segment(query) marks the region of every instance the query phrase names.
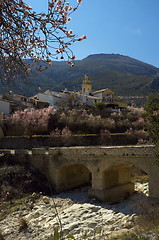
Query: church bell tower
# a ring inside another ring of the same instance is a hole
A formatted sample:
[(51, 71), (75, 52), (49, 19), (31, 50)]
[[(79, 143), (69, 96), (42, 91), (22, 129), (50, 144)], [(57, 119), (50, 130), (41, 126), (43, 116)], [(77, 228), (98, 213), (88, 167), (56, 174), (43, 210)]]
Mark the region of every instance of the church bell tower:
[(91, 82), (88, 77), (88, 75), (85, 75), (82, 85), (82, 93), (85, 94), (89, 94), (92, 90), (92, 86)]

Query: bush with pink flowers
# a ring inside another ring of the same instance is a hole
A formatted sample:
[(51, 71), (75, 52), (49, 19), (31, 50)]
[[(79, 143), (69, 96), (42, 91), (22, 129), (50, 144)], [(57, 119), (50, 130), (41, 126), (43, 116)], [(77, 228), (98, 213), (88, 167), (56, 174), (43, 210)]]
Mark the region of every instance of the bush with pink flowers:
[(137, 121), (133, 122), (132, 123), (133, 127), (136, 129), (141, 130), (139, 129), (144, 129), (146, 127), (146, 123), (143, 117), (140, 117)]
[(135, 130), (131, 128), (129, 129), (125, 132), (125, 134), (128, 138), (132, 138), (136, 137), (138, 139), (143, 139), (144, 140), (148, 138), (148, 133), (144, 130)]
[(145, 130), (146, 128), (146, 124), (142, 115), (143, 115), (144, 110), (130, 107), (126, 110), (121, 112), (117, 112), (101, 114), (101, 115), (92, 109), (70, 109), (66, 111), (63, 110), (62, 112), (58, 111), (57, 112), (50, 121), (49, 128), (50, 126), (50, 132), (54, 131), (57, 127), (60, 131), (66, 127), (68, 127), (72, 133), (78, 134), (98, 134), (105, 129), (109, 130), (112, 133), (123, 133), (130, 129), (131, 128), (135, 130)]
[(28, 135), (48, 133), (48, 125), (50, 117), (50, 116), (55, 114), (56, 112), (56, 110), (52, 107), (47, 107), (49, 108), (37, 109), (25, 109), (22, 111), (17, 111), (5, 119), (5, 123), (7, 127), (15, 127), (13, 128), (18, 129), (20, 128), (24, 134), (24, 135)]
[(91, 109), (82, 109), (56, 110), (51, 107), (36, 110), (34, 109), (26, 109), (23, 111), (18, 111), (6, 118), (5, 122), (7, 126), (17, 129), (20, 128), (19, 135), (28, 135), (45, 134), (49, 134), (57, 136), (79, 134), (100, 134), (105, 131), (105, 129), (111, 133), (125, 133), (129, 136), (143, 135), (143, 139), (145, 139), (146, 129), (147, 127), (143, 115), (144, 110), (131, 107), (122, 112), (106, 113), (101, 115)]

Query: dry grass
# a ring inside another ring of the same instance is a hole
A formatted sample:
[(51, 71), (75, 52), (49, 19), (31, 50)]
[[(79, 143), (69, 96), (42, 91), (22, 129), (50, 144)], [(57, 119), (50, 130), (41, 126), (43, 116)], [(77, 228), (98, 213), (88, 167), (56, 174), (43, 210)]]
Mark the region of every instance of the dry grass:
[(147, 183), (148, 181), (148, 175), (144, 175), (140, 176), (136, 176), (132, 177), (131, 181), (134, 183), (136, 182), (140, 183), (144, 184), (142, 183)]
[(19, 219), (19, 231), (24, 231), (28, 228), (28, 224), (25, 218), (21, 217)]
[[(8, 214), (13, 212), (19, 209), (24, 209), (27, 207), (31, 207), (28, 202), (31, 201), (29, 200), (34, 201), (39, 198), (40, 194), (49, 195), (50, 193), (50, 189), (47, 183), (47, 180), (38, 172), (34, 170), (31, 170), (28, 166), (24, 166), (17, 164), (13, 163), (11, 160), (7, 160), (3, 157), (1, 157), (0, 166), (0, 220), (4, 219)], [(32, 193), (37, 193), (35, 194)]]
[(5, 240), (5, 239), (0, 231), (0, 240)]

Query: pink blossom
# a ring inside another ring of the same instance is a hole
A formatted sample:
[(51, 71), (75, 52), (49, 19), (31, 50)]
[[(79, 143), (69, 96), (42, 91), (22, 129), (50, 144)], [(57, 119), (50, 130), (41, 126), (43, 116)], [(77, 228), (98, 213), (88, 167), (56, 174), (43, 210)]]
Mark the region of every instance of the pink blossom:
[[(1, 14), (4, 18), (2, 22), (3, 35), (0, 37), (1, 49), (3, 49), (0, 55), (1, 59), (3, 59), (2, 64), (2, 73), (0, 77), (6, 81), (12, 74), (13, 78), (17, 78), (19, 73), (23, 75), (28, 75), (28, 68), (27, 63), (24, 63), (24, 58), (28, 58), (32, 60), (37, 63), (41, 61), (41, 60), (50, 65), (51, 61), (46, 60), (57, 58), (57, 53), (62, 55), (59, 57), (66, 59), (70, 64), (75, 65), (72, 62), (73, 58), (71, 58), (72, 54), (71, 48), (65, 48), (69, 45), (70, 47), (76, 41), (81, 41), (87, 37), (84, 34), (81, 38), (76, 38), (72, 30), (67, 30), (66, 24), (71, 20), (70, 16), (79, 6), (82, 2), (82, 0), (77, 0), (74, 6), (70, 6), (69, 1), (65, 0), (48, 0), (48, 14), (44, 13), (40, 13), (33, 11), (32, 7), (25, 3), (24, 0), (0, 0)], [(42, 71), (45, 67), (41, 67), (37, 64), (36, 66), (38, 70)], [(12, 71), (8, 71), (9, 68)]]
[(39, 132), (46, 132), (48, 127), (49, 120), (51, 115), (53, 115), (57, 112), (56, 111), (53, 107), (47, 107), (49, 108), (39, 109), (25, 109), (22, 111), (17, 111), (12, 115), (6, 118), (6, 122), (8, 125), (21, 126), (26, 134), (35, 134)]
[(69, 6), (67, 4), (64, 8), (65, 11), (68, 11), (69, 10)]
[(73, 9), (71, 5), (69, 8), (69, 11), (72, 11)]
[(73, 34), (73, 32), (74, 31), (70, 30), (68, 32), (69, 35)]
[(67, 20), (67, 22), (70, 22), (71, 20), (70, 16)]
[(70, 58), (73, 60), (77, 57), (74, 55)]
[(82, 40), (86, 39), (86, 35), (81, 36), (78, 40), (78, 41), (82, 41)]

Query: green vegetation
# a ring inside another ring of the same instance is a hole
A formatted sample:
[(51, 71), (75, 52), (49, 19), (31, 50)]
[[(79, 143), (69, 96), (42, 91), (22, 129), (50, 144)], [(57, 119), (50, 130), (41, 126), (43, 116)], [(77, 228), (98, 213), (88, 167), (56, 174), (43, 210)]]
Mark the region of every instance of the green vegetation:
[(151, 138), (153, 142), (157, 145), (159, 145), (159, 94), (155, 95), (153, 95), (149, 97), (145, 106), (146, 114), (145, 112), (145, 117), (147, 121), (148, 125), (148, 131)]
[(105, 106), (105, 103), (103, 102), (96, 102), (95, 105), (96, 108), (100, 111), (104, 110)]
[[(46, 70), (42, 72), (37, 72), (33, 68), (33, 72), (28, 80), (27, 85), (24, 84), (19, 88), (19, 93), (16, 86), (12, 91), (18, 93), (29, 95), (33, 95), (37, 93), (39, 86), (42, 92), (50, 88), (58, 91), (66, 88), (72, 90), (76, 89), (81, 90), (82, 81), (84, 74), (88, 74), (92, 82), (94, 91), (105, 88), (109, 88), (113, 90), (117, 95), (132, 96), (146, 96), (151, 93), (159, 91), (159, 80), (157, 76), (159, 70), (155, 67), (145, 63), (139, 61), (129, 57), (116, 54), (97, 54), (95, 55), (91, 55), (82, 60), (76, 62), (74, 68), (71, 68), (63, 62), (55, 62)], [(1, 91), (4, 91), (2, 84), (0, 87)]]

